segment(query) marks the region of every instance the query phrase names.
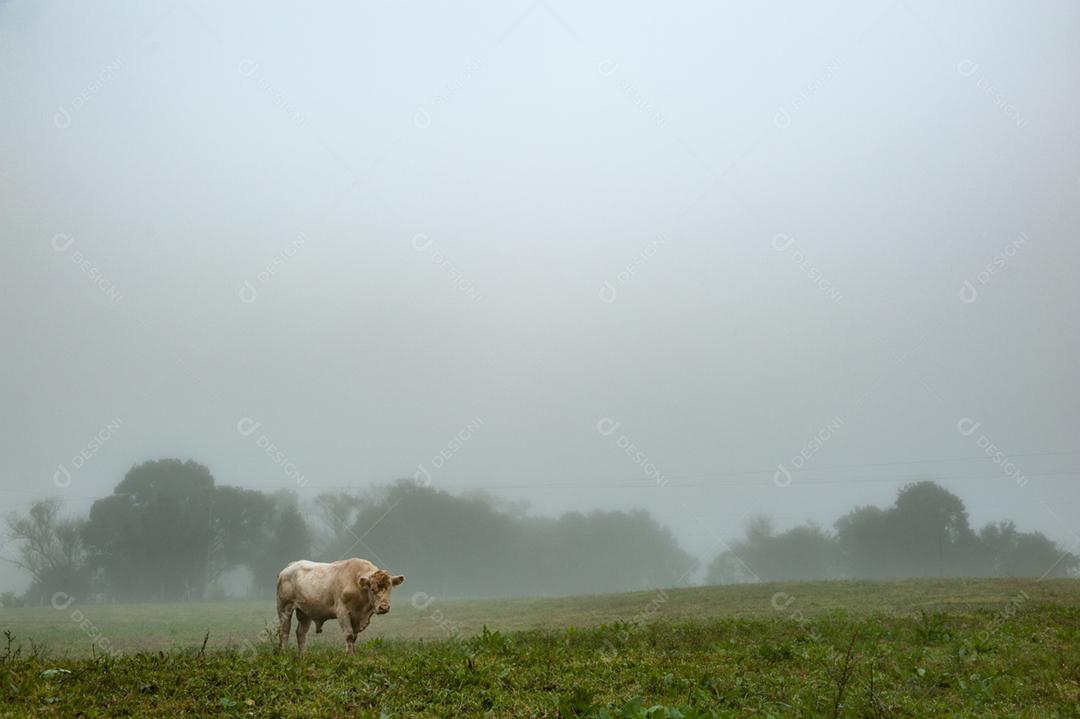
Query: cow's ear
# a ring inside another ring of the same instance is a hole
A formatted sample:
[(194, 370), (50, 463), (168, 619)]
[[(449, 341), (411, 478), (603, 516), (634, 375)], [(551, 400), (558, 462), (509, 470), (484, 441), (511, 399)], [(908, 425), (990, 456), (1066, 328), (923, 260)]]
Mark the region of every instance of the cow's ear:
[(392, 585), (397, 586), (401, 584), (405, 581), (405, 575), (397, 575), (392, 577)]
[(369, 577), (365, 576), (359, 576), (357, 579), (358, 586), (362, 589), (367, 589), (370, 585), (370, 581)]

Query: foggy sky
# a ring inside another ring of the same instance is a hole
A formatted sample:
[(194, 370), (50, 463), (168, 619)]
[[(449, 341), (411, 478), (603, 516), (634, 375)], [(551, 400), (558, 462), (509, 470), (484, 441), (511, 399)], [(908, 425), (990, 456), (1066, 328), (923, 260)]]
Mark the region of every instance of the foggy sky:
[[(1073, 549), (1080, 535), (1078, 454), (1030, 455), (1079, 449), (1080, 399), (1076, 380), (1080, 203), (1080, 8), (1074, 3), (922, 3), (629, 6), (552, 2), (301, 7), (276, 4), (0, 2), (0, 265), (4, 274), (0, 503), (7, 510), (53, 494), (82, 513), (135, 463), (166, 456), (203, 462), (221, 485), (294, 489), (306, 500), (329, 488), (361, 488), (423, 473), (440, 489), (487, 488), (542, 513), (646, 507), (696, 555), (709, 558), (756, 513), (770, 513), (782, 528), (810, 518), (827, 525), (857, 504), (888, 505), (905, 480), (933, 476), (967, 503), (973, 525), (1008, 517)], [(1007, 466), (986, 453), (990, 442), (1011, 458)], [(4, 567), (0, 588), (24, 579)]]

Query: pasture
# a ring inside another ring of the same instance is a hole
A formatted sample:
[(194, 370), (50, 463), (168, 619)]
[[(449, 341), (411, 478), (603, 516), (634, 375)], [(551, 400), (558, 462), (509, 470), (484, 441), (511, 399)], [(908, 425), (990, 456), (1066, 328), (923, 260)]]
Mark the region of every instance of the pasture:
[(565, 598), (493, 600), (440, 600), (402, 588), (394, 592), (392, 613), (374, 618), (352, 658), (346, 657), (339, 628), (329, 622), (321, 635), (311, 634), (308, 655), (275, 652), (264, 631), (273, 621), (273, 600), (129, 605), (78, 605), (0, 610), (0, 628), (11, 635), (0, 648), (0, 712), (5, 716), (439, 716), (471, 715), (573, 717), (705, 716), (912, 717), (937, 716), (1002, 717), (1080, 716), (1080, 582), (1068, 580), (925, 580), (899, 583), (838, 582), (710, 587)]

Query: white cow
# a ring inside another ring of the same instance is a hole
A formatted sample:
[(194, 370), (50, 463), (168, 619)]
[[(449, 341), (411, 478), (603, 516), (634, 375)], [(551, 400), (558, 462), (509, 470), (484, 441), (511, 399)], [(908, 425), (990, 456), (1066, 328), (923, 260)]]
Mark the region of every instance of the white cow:
[(299, 650), (303, 651), (306, 644), (306, 634), (312, 622), (316, 624), (316, 632), (321, 634), (323, 622), (332, 618), (337, 619), (345, 635), (348, 654), (353, 654), (356, 636), (368, 626), (373, 613), (384, 614), (390, 612), (390, 595), (392, 588), (404, 582), (404, 575), (395, 576), (364, 559), (352, 558), (329, 563), (323, 563), (304, 560), (292, 562), (280, 572), (277, 582), (277, 605), (280, 647), (284, 650), (288, 644), (292, 615), (295, 610), (298, 622), (296, 634)]

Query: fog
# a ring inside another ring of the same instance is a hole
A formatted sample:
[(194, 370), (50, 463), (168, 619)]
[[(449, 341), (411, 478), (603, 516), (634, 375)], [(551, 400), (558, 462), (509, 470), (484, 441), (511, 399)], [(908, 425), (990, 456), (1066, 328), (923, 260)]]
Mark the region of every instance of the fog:
[[(291, 492), (306, 517), (324, 492), (376, 493), (405, 477), (437, 495), (484, 491), (540, 522), (574, 512), (645, 510), (698, 565), (685, 581), (707, 581), (709, 562), (736, 547), (757, 515), (771, 516), (777, 534), (810, 520), (827, 529), (858, 506), (890, 507), (910, 482), (929, 479), (963, 500), (972, 529), (1003, 519), (1074, 552), (1080, 544), (1080, 398), (1076, 374), (1080, 205), (1080, 7), (1067, 1), (1020, 5), (841, 4), (829, 7), (688, 4), (660, 9), (619, 4), (387, 4), (296, 9), (282, 4), (7, 2), (0, 3), (0, 256), (4, 277), (0, 501), (7, 515), (56, 496), (69, 516), (83, 516), (138, 464), (172, 458), (205, 466), (218, 486)], [(0, 562), (0, 589), (26, 590), (30, 574)], [(402, 543), (413, 528), (392, 508), (379, 521)]]

